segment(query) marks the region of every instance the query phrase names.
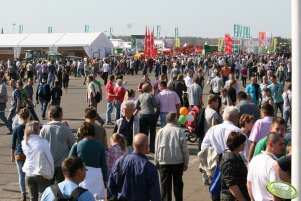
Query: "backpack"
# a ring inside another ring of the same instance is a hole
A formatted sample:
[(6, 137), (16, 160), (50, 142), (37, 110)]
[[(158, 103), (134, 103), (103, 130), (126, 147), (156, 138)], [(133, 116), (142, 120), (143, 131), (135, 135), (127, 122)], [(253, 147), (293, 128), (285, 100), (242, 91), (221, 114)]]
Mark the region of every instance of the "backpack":
[[(95, 96), (95, 100), (98, 104), (100, 102), (101, 98), (100, 92), (98, 92), (100, 91), (96, 92)], [(96, 91), (95, 88), (94, 84), (92, 84), (94, 92)]]
[(88, 190), (81, 187), (78, 187), (73, 190), (70, 196), (63, 196), (63, 195), (60, 190), (58, 184), (53, 184), (55, 185), (51, 185), (50, 187), (55, 197), (55, 201), (77, 201), (78, 197), (83, 193), (86, 191)]
[(198, 112), (195, 119), (195, 132), (196, 134), (200, 140), (201, 141), (202, 141), (206, 133), (204, 131), (205, 115), (205, 109), (207, 108), (201, 108)]
[(28, 94), (26, 90), (25, 89), (21, 89), (20, 92), (20, 96), (21, 94), (20, 99), (20, 105), (21, 107), (25, 107), (27, 102), (28, 103), (29, 103), (28, 98)]
[(42, 84), (39, 86), (38, 95), (39, 97), (46, 98), (47, 96), (47, 84), (45, 83), (46, 84)]

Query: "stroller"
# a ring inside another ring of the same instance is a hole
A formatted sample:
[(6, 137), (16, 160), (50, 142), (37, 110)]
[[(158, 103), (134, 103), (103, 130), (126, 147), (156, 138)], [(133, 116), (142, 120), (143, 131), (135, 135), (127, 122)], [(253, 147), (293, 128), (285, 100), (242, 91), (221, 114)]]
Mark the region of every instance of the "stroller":
[(204, 126), (205, 112), (205, 108), (199, 108), (195, 106), (191, 109), (191, 112), (190, 112), (194, 117), (194, 121), (190, 122), (188, 122), (183, 126), (186, 126), (185, 132), (186, 136), (186, 140), (193, 143), (197, 141), (200, 137), (202, 141), (203, 137), (204, 139)]

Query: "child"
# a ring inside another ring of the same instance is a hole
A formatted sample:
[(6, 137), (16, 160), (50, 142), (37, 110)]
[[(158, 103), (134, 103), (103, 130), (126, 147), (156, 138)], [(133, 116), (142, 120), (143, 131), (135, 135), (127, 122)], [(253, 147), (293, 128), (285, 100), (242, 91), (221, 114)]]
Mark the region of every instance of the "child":
[(110, 175), (111, 171), (112, 168), (116, 160), (120, 157), (126, 154), (126, 141), (122, 134), (116, 133), (114, 133), (111, 137), (110, 139), (111, 145), (108, 149), (107, 154), (107, 160), (108, 176)]
[(262, 106), (266, 104), (269, 104), (273, 106), (274, 104), (273, 99), (270, 94), (270, 90), (268, 88), (264, 88), (263, 91), (261, 103), (261, 107)]
[(65, 91), (67, 95), (68, 87), (69, 79), (69, 75), (66, 68), (65, 70), (64, 68), (63, 75), (63, 86), (65, 90)]
[(61, 96), (62, 96), (62, 92), (59, 81), (55, 81), (55, 86), (52, 88), (51, 93), (51, 105), (53, 106), (58, 105), (56, 106), (60, 106)]
[(248, 139), (251, 131), (253, 127), (253, 125), (255, 121), (255, 117), (252, 115), (247, 114), (243, 114), (240, 118), (239, 122), (241, 130), (243, 131), (243, 133), (246, 137), (245, 148), (243, 152), (243, 156), (244, 155), (246, 160), (248, 159), (250, 144), (251, 144), (249, 140)]

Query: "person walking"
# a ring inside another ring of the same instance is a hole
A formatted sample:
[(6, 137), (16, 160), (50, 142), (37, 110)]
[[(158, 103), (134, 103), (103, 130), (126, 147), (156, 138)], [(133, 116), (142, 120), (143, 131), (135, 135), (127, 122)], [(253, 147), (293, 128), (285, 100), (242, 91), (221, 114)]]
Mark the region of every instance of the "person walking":
[(5, 115), (6, 101), (7, 103), (8, 98), (7, 93), (7, 89), (5, 83), (3, 83), (3, 77), (4, 79), (3, 75), (0, 75), (0, 118), (4, 124), (5, 124), (9, 131), (7, 134), (11, 134), (12, 132), (12, 126), (8, 121)]
[(141, 133), (134, 136), (133, 141), (133, 145), (134, 151), (130, 154), (119, 158), (114, 165), (111, 172), (108, 183), (108, 200), (147, 200), (156, 201), (160, 200), (160, 189), (158, 175), (155, 165), (150, 162), (145, 154), (149, 153), (148, 152), (148, 141), (146, 135)]
[(46, 139), (49, 143), (48, 147), (50, 147), (51, 153), (53, 157), (55, 170), (53, 180), (52, 178), (52, 183), (57, 182), (63, 182), (64, 178), (61, 166), (64, 159), (68, 157), (70, 149), (75, 142), (75, 138), (71, 130), (65, 121), (63, 121), (63, 111), (61, 107), (57, 106), (52, 106), (49, 111), (49, 122), (42, 128), (40, 132), (40, 136), (44, 139)]
[(50, 185), (52, 179), (44, 178), (40, 173), (40, 166), (41, 156), (45, 154), (45, 159), (48, 163), (51, 172), (54, 173), (54, 161), (47, 141), (39, 136), (39, 128), (40, 124), (36, 121), (32, 121), (34, 122), (27, 123), (24, 132), (24, 138), (22, 141), (22, 148), (26, 158), (25, 162), (22, 169), (26, 176), (26, 183), (28, 187), (29, 191), (30, 199), (32, 201), (39, 201), (39, 193), (42, 194), (46, 188)]
[[(79, 192), (77, 196), (73, 198), (79, 201), (94, 201), (95, 197), (90, 192), (85, 189), (79, 188), (79, 184), (85, 179), (87, 169), (86, 169), (84, 161), (78, 157), (68, 157), (63, 161), (62, 165), (62, 169), (64, 176), (65, 180), (61, 182), (52, 186), (47, 187), (42, 196), (41, 201), (52, 201), (57, 199), (57, 193), (61, 193), (63, 197), (68, 197), (72, 196), (73, 193), (78, 192)], [(53, 192), (53, 188), (57, 190), (57, 192)]]
[(186, 141), (186, 136), (182, 129), (178, 126), (177, 117), (177, 113), (168, 113), (166, 117), (167, 121), (167, 125), (159, 130), (157, 134), (155, 146), (155, 153), (154, 160), (159, 169), (160, 175), (161, 193), (162, 191), (161, 198), (162, 201), (172, 201), (172, 181), (173, 183), (173, 190), (176, 201), (183, 201), (183, 181), (182, 177), (184, 171), (188, 170), (189, 156), (189, 152)]
[(140, 121), (139, 119), (140, 125), (140, 132), (146, 134), (147, 136), (150, 135), (150, 148), (149, 152), (154, 153), (155, 149), (156, 128), (156, 121), (154, 121), (154, 120), (156, 116), (155, 108), (157, 107), (156, 99), (155, 99), (154, 95), (151, 94), (151, 88), (148, 84), (144, 84), (142, 87), (142, 91), (143, 93), (139, 95), (138, 100), (137, 98), (136, 110), (134, 114), (135, 116), (139, 111), (140, 115)]
[(46, 113), (47, 107), (51, 99), (50, 86), (47, 82), (47, 79), (43, 78), (42, 77), (42, 82), (38, 85), (36, 95), (36, 100), (37, 104), (41, 103), (41, 112), (42, 120), (46, 120)]
[(17, 125), (13, 130), (12, 134), (11, 153), (11, 161), (16, 163), (17, 168), (18, 172), (20, 189), (22, 196), (22, 200), (25, 201), (26, 199), (26, 191), (25, 178), (25, 174), (22, 170), (23, 167), (25, 162), (26, 157), (23, 152), (21, 143), (24, 137), (24, 132), (25, 126), (28, 121), (29, 117), (29, 110), (25, 108), (24, 108), (20, 110), (19, 115), (19, 116), (21, 120), (21, 124)]

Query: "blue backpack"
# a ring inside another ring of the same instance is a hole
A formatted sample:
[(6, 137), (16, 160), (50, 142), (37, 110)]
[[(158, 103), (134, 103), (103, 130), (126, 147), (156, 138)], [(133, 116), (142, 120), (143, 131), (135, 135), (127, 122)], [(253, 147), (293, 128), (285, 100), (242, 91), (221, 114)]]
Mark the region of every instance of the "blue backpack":
[(47, 83), (43, 83), (45, 84), (41, 84), (40, 87), (39, 85), (38, 96), (42, 98), (46, 98), (47, 96)]

